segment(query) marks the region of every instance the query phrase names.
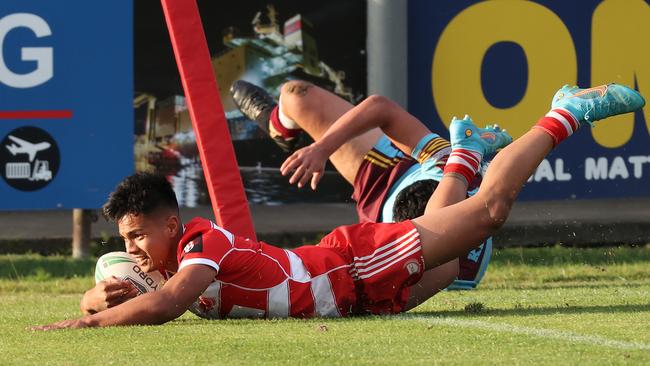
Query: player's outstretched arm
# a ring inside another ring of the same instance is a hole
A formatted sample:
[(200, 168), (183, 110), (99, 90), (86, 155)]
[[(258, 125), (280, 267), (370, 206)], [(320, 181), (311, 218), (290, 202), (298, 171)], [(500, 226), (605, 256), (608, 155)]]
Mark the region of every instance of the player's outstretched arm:
[(346, 142), (374, 128), (380, 128), (393, 142), (398, 148), (409, 155), (420, 140), (431, 132), (423, 123), (389, 99), (381, 96), (374, 95), (367, 98), (362, 102), (341, 116), (327, 131), (320, 140), (311, 145), (297, 151), (286, 160), (281, 167), (282, 174), (286, 175), (295, 170), (290, 179), (291, 184), (298, 183), (299, 188), (311, 180), (311, 186), (314, 190), (322, 175), (326, 161), (329, 157), (333, 153)]
[(161, 290), (144, 294), (121, 304), (92, 315), (88, 315), (78, 319), (66, 320), (48, 325), (32, 327), (31, 330), (49, 330), (67, 328), (102, 327), (108, 326), (129, 325), (161, 324), (174, 319), (183, 314), (189, 307), (205, 290), (214, 279), (216, 272), (213, 268), (205, 265), (191, 265), (184, 268), (171, 278)]

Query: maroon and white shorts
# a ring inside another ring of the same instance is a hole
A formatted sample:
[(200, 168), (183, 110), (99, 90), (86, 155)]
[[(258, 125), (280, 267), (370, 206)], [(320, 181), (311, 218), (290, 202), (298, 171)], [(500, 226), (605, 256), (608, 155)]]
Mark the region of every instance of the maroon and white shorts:
[(356, 201), (356, 208), (360, 223), (369, 222), (375, 222), (379, 221), (383, 204), (389, 191), (395, 182), (399, 180), (406, 171), (418, 162), (416, 160), (403, 154), (384, 136), (367, 154), (364, 158), (355, 177), (353, 186), (354, 188), (352, 199)]

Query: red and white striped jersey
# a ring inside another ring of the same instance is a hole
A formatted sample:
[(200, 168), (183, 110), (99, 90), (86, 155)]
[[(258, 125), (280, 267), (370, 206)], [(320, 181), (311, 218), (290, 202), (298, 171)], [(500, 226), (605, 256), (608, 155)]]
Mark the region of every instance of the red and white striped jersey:
[[(180, 271), (186, 266), (197, 264), (207, 265), (218, 271), (214, 281), (190, 308), (193, 313), (205, 318), (248, 317), (309, 317), (316, 316), (335, 317), (344, 316), (356, 312), (357, 300), (354, 283), (350, 272), (352, 265), (346, 262), (335, 250), (313, 246), (300, 248), (300, 256), (294, 252), (236, 236), (206, 219), (196, 218), (186, 224), (184, 234), (178, 245), (177, 257)], [(306, 266), (301, 259), (306, 256), (317, 258)]]

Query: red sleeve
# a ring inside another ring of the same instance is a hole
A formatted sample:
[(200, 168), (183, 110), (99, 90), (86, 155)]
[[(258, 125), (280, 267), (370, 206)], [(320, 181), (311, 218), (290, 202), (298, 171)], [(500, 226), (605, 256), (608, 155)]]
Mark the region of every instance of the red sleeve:
[(179, 245), (178, 260), (179, 263), (178, 272), (188, 265), (199, 264), (207, 265), (213, 268), (218, 272), (223, 258), (230, 252), (233, 247), (233, 238), (232, 234), (224, 230), (213, 229), (206, 232), (200, 232), (195, 235), (190, 237), (191, 240), (187, 241), (185, 245)]

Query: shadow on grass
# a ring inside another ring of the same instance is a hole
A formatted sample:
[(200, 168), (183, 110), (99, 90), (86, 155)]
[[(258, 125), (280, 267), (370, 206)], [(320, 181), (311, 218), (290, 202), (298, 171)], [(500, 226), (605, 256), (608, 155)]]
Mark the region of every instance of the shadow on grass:
[(447, 317), (480, 317), (519, 316), (523, 317), (528, 316), (578, 314), (598, 314), (621, 313), (627, 313), (650, 312), (650, 304), (638, 305), (640, 304), (623, 304), (619, 305), (583, 306), (534, 307), (518, 307), (507, 309), (495, 309), (487, 308), (478, 312), (468, 312), (464, 310), (444, 311), (431, 311), (406, 313), (400, 316), (407, 317), (430, 317), (434, 318)]
[(208, 324), (211, 322), (217, 322), (221, 325), (239, 325), (251, 322), (264, 322), (266, 323), (278, 321), (285, 322), (290, 321), (302, 323), (329, 323), (348, 322), (348, 319), (359, 319), (381, 321), (400, 318), (415, 318), (420, 319), (427, 318), (436, 319), (448, 317), (463, 318), (492, 317), (518, 316), (523, 317), (529, 316), (552, 315), (585, 314), (637, 313), (640, 312), (650, 312), (650, 304), (642, 305), (635, 305), (623, 304), (621, 305), (584, 306), (536, 307), (526, 307), (506, 309), (493, 309), (487, 308), (478, 312), (470, 312), (462, 310), (410, 312), (394, 315), (361, 315), (344, 318), (318, 318), (300, 319), (296, 318), (282, 319), (215, 319), (211, 320), (198, 318), (185, 318), (177, 319), (169, 323), (171, 325), (182, 326), (200, 324)]

